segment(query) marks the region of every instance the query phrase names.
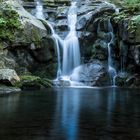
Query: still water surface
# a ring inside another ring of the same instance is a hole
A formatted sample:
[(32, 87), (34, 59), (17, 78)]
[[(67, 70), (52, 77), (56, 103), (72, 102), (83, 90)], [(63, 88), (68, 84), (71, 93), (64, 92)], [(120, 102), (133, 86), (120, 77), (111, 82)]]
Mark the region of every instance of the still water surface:
[(54, 89), (47, 89), (43, 91), (30, 91), (18, 94), (0, 96), (0, 140), (140, 140), (140, 90), (112, 88), (94, 89), (59, 88)]

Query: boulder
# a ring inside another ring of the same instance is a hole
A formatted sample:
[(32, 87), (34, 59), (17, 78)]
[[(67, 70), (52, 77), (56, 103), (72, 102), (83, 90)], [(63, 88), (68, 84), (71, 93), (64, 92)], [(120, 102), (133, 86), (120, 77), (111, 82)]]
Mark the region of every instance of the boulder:
[(0, 84), (9, 85), (14, 85), (19, 82), (20, 82), (20, 79), (15, 70), (11, 69), (0, 69)]
[(52, 82), (48, 79), (43, 79), (45, 78), (41, 79), (40, 77), (31, 75), (24, 75), (19, 78), (21, 78), (21, 82), (17, 85), (19, 87), (23, 90), (37, 90), (48, 87), (52, 87)]
[(140, 88), (140, 75), (139, 74), (135, 74), (130, 76), (126, 79), (126, 86), (132, 88)]
[(108, 81), (109, 77), (107, 73), (106, 69), (103, 65), (102, 63), (98, 62), (94, 62), (92, 63), (84, 64), (77, 67), (76, 67), (70, 77), (70, 80), (73, 81), (84, 83), (85, 85), (92, 86), (104, 86), (108, 84)]

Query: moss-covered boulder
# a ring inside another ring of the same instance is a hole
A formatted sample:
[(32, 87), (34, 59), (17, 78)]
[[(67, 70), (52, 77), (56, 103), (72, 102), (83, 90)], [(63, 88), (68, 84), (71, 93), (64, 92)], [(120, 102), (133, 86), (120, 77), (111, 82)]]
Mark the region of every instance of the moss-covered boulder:
[(20, 76), (21, 82), (17, 83), (17, 86), (21, 88), (23, 90), (38, 90), (43, 88), (52, 87), (52, 82), (50, 80), (46, 79), (41, 79), (41, 78), (37, 76), (27, 75), (22, 75), (24, 76)]

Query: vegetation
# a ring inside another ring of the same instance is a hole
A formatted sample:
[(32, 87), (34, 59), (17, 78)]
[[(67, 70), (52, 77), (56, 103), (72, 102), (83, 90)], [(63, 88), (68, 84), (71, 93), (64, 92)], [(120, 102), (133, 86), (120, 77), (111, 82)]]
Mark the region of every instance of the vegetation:
[(135, 5), (140, 4), (140, 0), (125, 0), (125, 2), (124, 0), (125, 4), (130, 5)]
[(22, 75), (21, 77), (20, 75), (20, 79), (21, 81), (17, 83), (16, 82), (16, 87), (18, 87), (24, 90), (29, 89), (39, 89), (47, 87), (52, 87), (52, 82), (48, 79), (44, 79), (46, 78), (42, 79), (38, 76), (30, 75)]
[(140, 10), (140, 0), (109, 0), (110, 2), (116, 4), (114, 5), (118, 5), (122, 7), (126, 7), (131, 9), (132, 10), (136, 9), (134, 10)]
[(0, 9), (3, 9), (1, 10), (0, 11), (0, 41), (4, 40), (12, 42), (10, 41), (13, 41), (14, 37), (15, 30), (20, 29), (21, 29), (21, 25), (19, 19), (19, 15), (10, 7), (5, 3), (0, 3)]

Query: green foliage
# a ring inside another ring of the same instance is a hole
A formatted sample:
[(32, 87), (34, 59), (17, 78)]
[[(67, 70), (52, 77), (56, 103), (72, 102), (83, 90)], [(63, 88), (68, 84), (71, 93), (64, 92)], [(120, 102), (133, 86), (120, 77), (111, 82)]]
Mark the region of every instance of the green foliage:
[(136, 24), (140, 24), (140, 15), (136, 16), (135, 15), (132, 19)]
[(52, 83), (49, 79), (43, 78), (41, 78), (37, 76), (29, 75), (22, 75), (21, 77), (20, 75), (20, 79), (21, 81), (17, 83), (16, 82), (16, 87), (22, 88), (22, 89), (37, 88), (38, 89), (46, 87), (52, 87)]
[(0, 40), (2, 41), (4, 40), (9, 41), (13, 41), (14, 37), (14, 34), (15, 30), (20, 29), (21, 29), (21, 24), (18, 18), (19, 18), (19, 15), (10, 7), (6, 4), (5, 3), (1, 3), (0, 5), (0, 9), (3, 9), (1, 10), (0, 11)]
[(129, 5), (135, 5), (140, 4), (140, 0), (125, 0), (124, 2)]
[(20, 77), (21, 81), (29, 81), (27, 82), (31, 81), (29, 82), (36, 81), (41, 81), (41, 78), (37, 76), (25, 75), (21, 76)]
[(116, 14), (115, 13), (114, 18), (115, 23), (118, 23), (126, 18), (127, 18), (127, 13), (126, 15), (123, 11), (118, 14)]

